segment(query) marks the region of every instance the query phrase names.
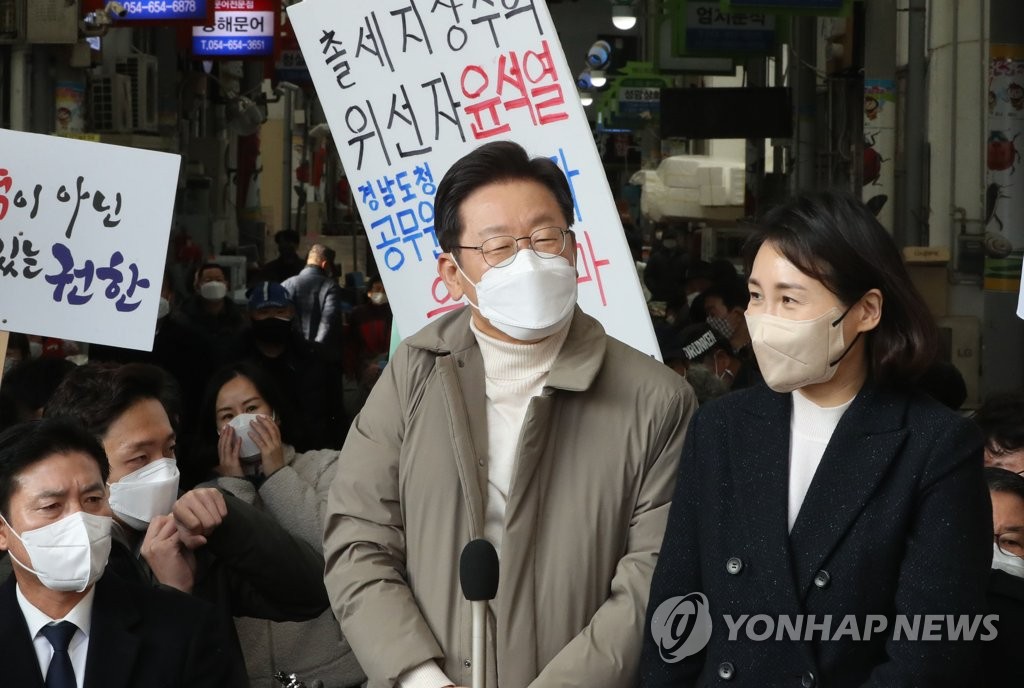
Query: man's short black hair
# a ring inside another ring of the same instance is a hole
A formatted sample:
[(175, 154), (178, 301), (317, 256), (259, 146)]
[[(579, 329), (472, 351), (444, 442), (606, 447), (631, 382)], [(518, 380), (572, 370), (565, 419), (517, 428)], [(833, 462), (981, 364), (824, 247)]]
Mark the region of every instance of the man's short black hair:
[(984, 467), (984, 473), (985, 479), (989, 489), (992, 492), (1000, 492), (1014, 494), (1024, 501), (1024, 477), (1016, 473), (1002, 468), (994, 467)]
[(745, 310), (749, 303), (749, 290), (745, 282), (737, 277), (716, 283), (703, 292), (705, 305), (708, 298), (715, 297), (719, 298), (727, 310), (731, 311), (737, 308)]
[(1014, 451), (1024, 448), (1024, 393), (1016, 392), (991, 396), (976, 413), (974, 419), (980, 427), (985, 437), (986, 444), (991, 448), (997, 447), (1006, 451)]
[(96, 438), (78, 424), (68, 419), (45, 419), (19, 423), (0, 434), (0, 511), (6, 518), (9, 514), (10, 499), (16, 491), (18, 476), (30, 466), (56, 454), (80, 452), (94, 458), (105, 483), (109, 475), (109, 466), (104, 450)]
[(3, 379), (3, 383), (0, 387), (0, 405), (5, 410), (0, 415), (0, 430), (19, 422), (38, 417), (39, 410), (44, 408), (64, 378), (76, 368), (76, 364), (61, 358), (40, 358), (25, 361), (14, 367)]
[(574, 221), (574, 206), (570, 186), (564, 174), (550, 158), (542, 157), (530, 158), (525, 150), (517, 143), (506, 141), (499, 141), (482, 145), (455, 162), (442, 179), (438, 186), (434, 204), (436, 235), (442, 251), (449, 252), (460, 243), (463, 230), (460, 211), (462, 202), (479, 188), (495, 183), (524, 180), (538, 183), (552, 193), (564, 217), (565, 228), (570, 228)]
[(197, 270), (195, 274), (195, 280), (198, 281), (204, 271), (212, 269), (216, 269), (220, 271), (224, 277), (226, 283), (230, 285), (230, 277), (228, 269), (222, 264), (215, 262), (205, 262)]
[(300, 239), (299, 235), (296, 231), (288, 229), (278, 231), (274, 236), (274, 239), (277, 244), (286, 243), (293, 244), (297, 247), (300, 243)]
[(76, 369), (67, 375), (43, 411), (46, 418), (64, 417), (76, 421), (96, 437), (102, 439), (106, 434), (110, 425), (132, 406), (141, 400), (154, 399), (160, 402), (175, 427), (180, 410), (180, 395), (174, 379), (161, 368), (151, 364), (133, 363), (120, 365), (108, 363), (90, 363)]

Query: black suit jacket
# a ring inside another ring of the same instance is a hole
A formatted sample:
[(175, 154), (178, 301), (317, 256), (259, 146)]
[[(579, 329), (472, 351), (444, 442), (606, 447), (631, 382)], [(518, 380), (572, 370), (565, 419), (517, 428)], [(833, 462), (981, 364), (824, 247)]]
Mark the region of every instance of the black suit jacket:
[[(213, 621), (213, 608), (205, 602), (166, 588), (148, 588), (126, 581), (107, 570), (96, 586), (83, 688), (219, 688), (230, 685), (222, 655), (225, 643), (217, 634), (218, 625)], [(3, 659), (0, 663), (0, 684), (28, 688), (43, 688), (44, 682), (25, 620), (15, 596), (15, 579), (13, 574), (0, 589), (0, 646), (3, 650)], [(236, 688), (242, 688), (245, 683), (235, 683)]]
[[(893, 640), (896, 614), (983, 614), (991, 554), (991, 505), (982, 473), (982, 438), (974, 425), (925, 396), (865, 387), (841, 418), (815, 474), (791, 533), (787, 529), (791, 397), (760, 386), (725, 396), (701, 408), (690, 423), (662, 550), (652, 581), (642, 663), (644, 687), (714, 685), (821, 687), (872, 686), (884, 687), (973, 686), (978, 643)], [(705, 593), (714, 628), (705, 650), (672, 664), (663, 660), (651, 632), (651, 617), (663, 601), (692, 592)], [(752, 641), (742, 629), (732, 641), (723, 615), (801, 615), (834, 618), (828, 641), (811, 638)], [(832, 640), (844, 615), (857, 615), (862, 631), (868, 614), (886, 616), (887, 630), (856, 642), (849, 634)]]

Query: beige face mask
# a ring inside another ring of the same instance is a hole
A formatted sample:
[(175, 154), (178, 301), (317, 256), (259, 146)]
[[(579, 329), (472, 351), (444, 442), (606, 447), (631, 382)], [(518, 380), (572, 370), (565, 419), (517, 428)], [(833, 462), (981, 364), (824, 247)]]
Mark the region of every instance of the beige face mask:
[(836, 306), (812, 320), (792, 320), (767, 314), (745, 315), (747, 324), (758, 365), (767, 385), (776, 392), (787, 393), (799, 388), (828, 381), (835, 375), (839, 363), (849, 349), (845, 345), (843, 331), (840, 323), (849, 311), (841, 312)]

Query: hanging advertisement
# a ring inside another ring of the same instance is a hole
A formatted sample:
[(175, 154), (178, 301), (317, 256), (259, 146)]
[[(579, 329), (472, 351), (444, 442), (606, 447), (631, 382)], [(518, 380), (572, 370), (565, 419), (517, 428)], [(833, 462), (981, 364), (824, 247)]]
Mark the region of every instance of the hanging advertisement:
[(1024, 254), (1024, 168), (1018, 146), (1024, 145), (1024, 57), (1024, 45), (993, 44), (990, 48), (988, 107), (988, 138), (986, 148), (986, 206), (985, 247), (986, 253), (984, 287), (988, 291), (1015, 292), (1020, 289), (1022, 258)]
[[(119, 24), (123, 22), (134, 25), (142, 23), (149, 24), (206, 24), (212, 20), (214, 0), (123, 0), (121, 4), (125, 11), (124, 16), (116, 16), (115, 21)], [(103, 10), (107, 3), (106, 0), (83, 0), (82, 7), (83, 14)]]
[(880, 223), (892, 233), (894, 225), (894, 205), (892, 201), (895, 197), (894, 166), (896, 139), (896, 84), (894, 80), (864, 79), (864, 94), (862, 192), (862, 200), (875, 210)]
[(215, 0), (213, 24), (194, 27), (192, 34), (192, 52), (195, 57), (221, 57), (235, 59), (270, 56), (274, 54), (275, 40), (278, 30), (278, 17), (280, 5), (276, 0)]

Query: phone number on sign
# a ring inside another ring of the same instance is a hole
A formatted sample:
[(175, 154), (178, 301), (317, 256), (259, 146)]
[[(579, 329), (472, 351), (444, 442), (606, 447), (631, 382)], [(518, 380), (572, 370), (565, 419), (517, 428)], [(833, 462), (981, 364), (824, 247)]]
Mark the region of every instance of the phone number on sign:
[(129, 1), (122, 3), (129, 14), (129, 18), (133, 14), (141, 14), (154, 15), (165, 14), (169, 12), (177, 13), (186, 12), (195, 12), (197, 9), (197, 0), (173, 0), (170, 2), (158, 0), (149, 0), (145, 2), (136, 1), (136, 2)]
[(201, 47), (203, 51), (224, 51), (228, 52), (249, 51), (258, 51), (267, 50), (269, 46), (267, 41), (255, 39), (248, 40), (230, 39), (201, 39)]

